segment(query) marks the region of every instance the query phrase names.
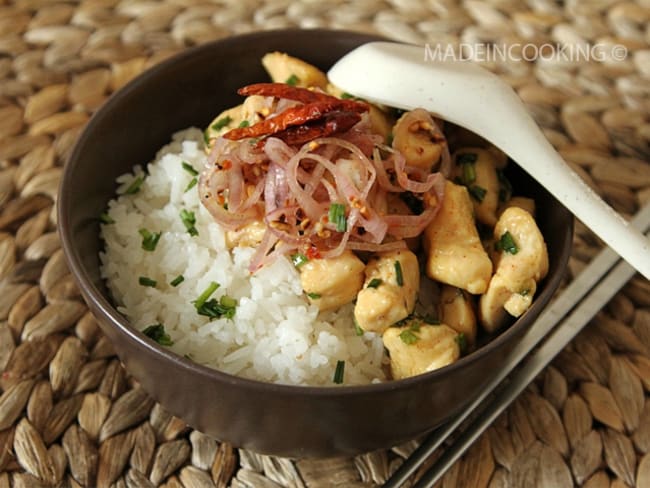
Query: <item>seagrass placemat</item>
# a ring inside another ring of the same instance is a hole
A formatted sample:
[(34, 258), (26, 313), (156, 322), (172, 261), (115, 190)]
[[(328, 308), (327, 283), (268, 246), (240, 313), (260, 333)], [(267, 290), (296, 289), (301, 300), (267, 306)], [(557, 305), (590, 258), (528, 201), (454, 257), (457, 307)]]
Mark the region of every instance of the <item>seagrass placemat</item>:
[[(256, 0), (84, 0), (0, 0), (0, 372), (0, 488), (49, 486), (288, 487), (370, 487), (380, 485), (415, 447), (417, 442), (352, 458), (289, 461), (239, 450), (194, 431), (153, 402), (125, 372), (82, 301), (65, 264), (56, 231), (55, 205), (61, 169), (73, 144), (92, 112), (115, 90), (158, 61), (189, 46), (251, 30), (287, 27), (328, 27), (377, 32), (398, 40), (438, 46), (519, 45), (538, 50), (536, 59), (487, 60), (487, 64), (513, 85), (549, 138), (576, 171), (619, 212), (629, 216), (650, 199), (650, 3), (609, 0), (530, 0), (524, 3), (511, 0), (371, 0), (349, 1), (285, 0), (263, 2)], [(650, 487), (650, 283), (636, 276), (446, 475), (442, 487)], [(578, 222), (568, 280), (601, 249), (598, 240)], [(544, 49), (571, 44), (602, 46), (610, 55), (577, 60), (543, 55)], [(622, 62), (612, 62), (612, 48), (621, 45), (628, 54)]]

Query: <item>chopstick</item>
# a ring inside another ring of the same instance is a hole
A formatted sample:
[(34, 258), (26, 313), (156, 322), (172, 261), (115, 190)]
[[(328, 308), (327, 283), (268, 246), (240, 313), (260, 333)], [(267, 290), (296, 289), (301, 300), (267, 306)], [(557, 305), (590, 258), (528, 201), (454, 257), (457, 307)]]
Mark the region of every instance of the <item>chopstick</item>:
[[(466, 409), (432, 432), (391, 477), (383, 486), (387, 488), (399, 488), (423, 464), (432, 453), (444, 443), (473, 412), (482, 407), (481, 416), (475, 419), (430, 467), (413, 488), (431, 487), (465, 451), (471, 444), (535, 377), (571, 340), (602, 307), (634, 275), (635, 270), (610, 249), (606, 248), (591, 262), (539, 318), (531, 329), (508, 355), (503, 367), (486, 385)], [(646, 204), (629, 223), (644, 233), (650, 225), (650, 204)], [(494, 399), (485, 402), (486, 397), (491, 394), (527, 355), (526, 364), (512, 376), (508, 384), (503, 386)], [(536, 351), (530, 353), (574, 307), (576, 309)]]

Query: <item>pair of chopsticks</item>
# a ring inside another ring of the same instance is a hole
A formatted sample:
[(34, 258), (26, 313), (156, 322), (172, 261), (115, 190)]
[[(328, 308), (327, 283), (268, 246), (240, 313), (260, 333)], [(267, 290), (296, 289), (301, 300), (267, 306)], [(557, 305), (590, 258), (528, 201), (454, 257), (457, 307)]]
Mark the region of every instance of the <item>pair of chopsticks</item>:
[[(635, 274), (635, 270), (610, 249), (606, 247), (540, 316), (531, 329), (508, 355), (504, 365), (480, 392), (468, 408), (432, 432), (382, 487), (387, 488), (397, 488), (402, 486), (408, 479), (459, 427), (472, 413), (481, 412), (460, 433), (454, 441), (414, 484), (412, 488), (427, 488), (433, 486), (470, 446), (596, 314)], [(645, 234), (650, 226), (650, 204), (646, 204), (629, 223)], [(511, 376), (506, 384), (501, 383), (521, 363), (525, 356), (526, 360)], [(487, 396), (493, 393), (492, 397), (486, 401)]]

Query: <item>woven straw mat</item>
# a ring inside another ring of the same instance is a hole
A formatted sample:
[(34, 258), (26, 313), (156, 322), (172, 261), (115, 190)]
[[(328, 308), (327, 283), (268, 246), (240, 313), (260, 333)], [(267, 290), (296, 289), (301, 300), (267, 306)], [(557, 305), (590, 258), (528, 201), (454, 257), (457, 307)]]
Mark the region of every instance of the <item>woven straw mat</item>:
[[(194, 431), (150, 400), (125, 371), (84, 305), (65, 264), (56, 230), (55, 204), (62, 167), (71, 148), (93, 111), (114, 91), (148, 67), (189, 46), (243, 32), (280, 27), (329, 27), (381, 33), (397, 40), (420, 43), (584, 43), (623, 44), (629, 51), (624, 62), (543, 60), (489, 65), (513, 85), (547, 136), (573, 168), (619, 212), (629, 217), (650, 199), (650, 1), (584, 0), (464, 0), (374, 0), (350, 1), (283, 0), (267, 2), (252, 0), (85, 0), (0, 0), (0, 372), (0, 488), (53, 486), (182, 487), (371, 487), (380, 485), (416, 446), (417, 442), (352, 458), (289, 461), (240, 450)], [(441, 480), (444, 487), (650, 487), (650, 284), (638, 275), (617, 295)], [(578, 222), (567, 282), (597, 254), (601, 243)]]

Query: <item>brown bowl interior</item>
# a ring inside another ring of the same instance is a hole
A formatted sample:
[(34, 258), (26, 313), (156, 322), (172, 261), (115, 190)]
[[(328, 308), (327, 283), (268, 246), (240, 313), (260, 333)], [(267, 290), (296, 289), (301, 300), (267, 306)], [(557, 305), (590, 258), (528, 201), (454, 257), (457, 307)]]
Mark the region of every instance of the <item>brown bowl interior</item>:
[(290, 30), (263, 32), (219, 41), (192, 49), (151, 69), (119, 91), (95, 114), (77, 143), (64, 172), (59, 203), (60, 231), (66, 258), (88, 304), (128, 370), (155, 399), (194, 428), (235, 445), (264, 453), (291, 457), (349, 455), (394, 445), (425, 433), (465, 407), (480, 388), (502, 364), (506, 352), (533, 323), (561, 281), (570, 251), (573, 221), (569, 213), (553, 197), (513, 165), (511, 175), (515, 188), (537, 200), (539, 211), (538, 222), (546, 238), (550, 256), (550, 270), (531, 309), (490, 343), (450, 366), (412, 379), (358, 387), (298, 387), (270, 384), (238, 378), (197, 365), (164, 349), (137, 331), (114, 309), (100, 276), (98, 254), (102, 246), (98, 234), (98, 218), (116, 191), (115, 178), (137, 165), (149, 161), (174, 132), (190, 126), (205, 127), (219, 111), (240, 102), (235, 90), (243, 85), (267, 79), (259, 61), (264, 53), (279, 49), (326, 69), (349, 50), (376, 37), (352, 32)]

